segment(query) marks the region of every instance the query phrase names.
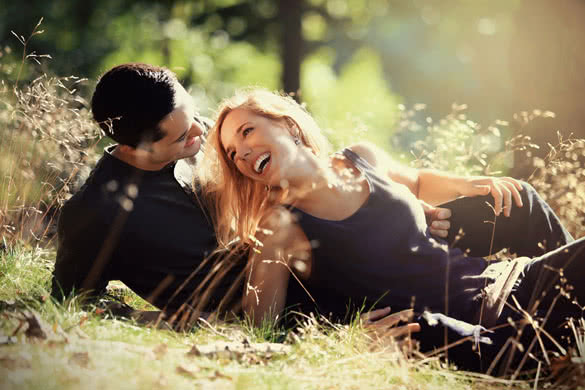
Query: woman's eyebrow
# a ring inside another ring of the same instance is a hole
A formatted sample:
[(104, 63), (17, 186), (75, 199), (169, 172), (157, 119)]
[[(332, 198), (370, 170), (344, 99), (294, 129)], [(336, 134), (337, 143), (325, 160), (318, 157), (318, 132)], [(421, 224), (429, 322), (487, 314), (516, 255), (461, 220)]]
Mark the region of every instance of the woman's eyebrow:
[[(241, 124), (236, 130), (234, 137), (238, 135), (242, 130), (249, 122), (244, 122), (246, 123)], [(224, 151), (225, 150), (227, 154), (227, 152), (229, 149), (229, 147), (224, 147)]]
[(235, 134), (238, 135), (246, 125), (247, 125), (251, 122), (246, 121), (248, 122), (245, 122), (238, 127)]

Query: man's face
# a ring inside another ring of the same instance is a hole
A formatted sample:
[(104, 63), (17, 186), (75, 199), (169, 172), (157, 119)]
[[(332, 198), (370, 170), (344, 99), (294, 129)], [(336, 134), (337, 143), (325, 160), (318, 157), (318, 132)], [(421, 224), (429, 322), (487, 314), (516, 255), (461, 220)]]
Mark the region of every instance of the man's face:
[(162, 139), (149, 145), (150, 152), (149, 155), (151, 164), (164, 166), (173, 161), (188, 157), (194, 156), (200, 149), (202, 141), (201, 137), (205, 130), (203, 123), (197, 120), (194, 104), (192, 97), (187, 93), (183, 87), (177, 84), (175, 100), (176, 101), (174, 110), (165, 117), (158, 125), (165, 134)]

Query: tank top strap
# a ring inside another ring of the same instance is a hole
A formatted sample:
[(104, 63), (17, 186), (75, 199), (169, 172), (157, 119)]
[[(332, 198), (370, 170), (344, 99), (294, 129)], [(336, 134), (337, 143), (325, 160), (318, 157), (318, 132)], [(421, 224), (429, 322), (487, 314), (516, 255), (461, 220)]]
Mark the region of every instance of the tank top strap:
[(365, 159), (359, 155), (349, 148), (346, 147), (339, 152), (338, 153), (342, 154), (346, 158), (353, 163), (354, 166), (360, 171), (367, 176), (369, 176), (376, 173), (376, 169)]

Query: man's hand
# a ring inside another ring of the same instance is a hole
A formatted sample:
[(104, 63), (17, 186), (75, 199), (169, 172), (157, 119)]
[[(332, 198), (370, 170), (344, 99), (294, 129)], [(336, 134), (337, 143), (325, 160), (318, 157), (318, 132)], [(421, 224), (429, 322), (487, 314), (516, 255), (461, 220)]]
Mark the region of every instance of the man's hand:
[(419, 200), (423, 208), (429, 227), (430, 233), (437, 237), (444, 238), (448, 237), (448, 231), (450, 227), (450, 223), (448, 219), (451, 217), (451, 210), (444, 208), (435, 207), (421, 200)]
[(463, 179), (459, 187), (459, 193), (463, 196), (469, 197), (487, 195), (491, 194), (494, 199), (494, 209), (496, 216), (500, 215), (503, 210), (506, 217), (510, 216), (513, 203), (515, 203), (518, 207), (522, 207), (523, 205), (520, 193), (523, 189), (519, 181), (509, 177), (487, 177), (480, 176)]

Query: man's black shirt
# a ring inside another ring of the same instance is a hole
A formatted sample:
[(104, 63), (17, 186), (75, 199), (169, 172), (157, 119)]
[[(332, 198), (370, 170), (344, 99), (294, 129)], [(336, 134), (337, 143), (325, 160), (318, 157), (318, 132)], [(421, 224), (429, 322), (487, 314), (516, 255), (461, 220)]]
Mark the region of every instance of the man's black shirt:
[[(158, 171), (143, 171), (127, 164), (105, 152), (84, 185), (63, 207), (58, 224), (59, 245), (53, 278), (53, 296), (68, 295), (73, 290), (93, 291), (96, 295), (104, 291), (109, 280), (120, 280), (140, 296), (150, 301), (157, 307), (173, 311), (185, 302), (191, 302), (190, 296), (212, 281), (217, 268), (216, 259), (205, 260), (216, 248), (217, 244), (210, 219), (191, 190), (192, 170), (185, 161), (173, 163)], [(205, 310), (212, 309), (236, 281), (245, 263), (241, 260), (222, 267), (229, 270), (213, 291), (213, 298)]]

